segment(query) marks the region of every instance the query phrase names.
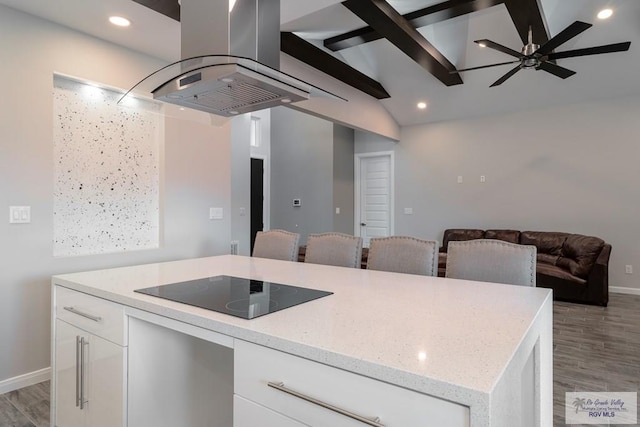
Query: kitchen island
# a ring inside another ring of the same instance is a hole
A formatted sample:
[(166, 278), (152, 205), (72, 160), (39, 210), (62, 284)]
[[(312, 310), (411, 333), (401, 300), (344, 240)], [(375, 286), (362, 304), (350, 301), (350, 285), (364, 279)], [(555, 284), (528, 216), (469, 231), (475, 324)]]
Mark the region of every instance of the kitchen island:
[[(513, 286), (225, 255), (214, 257), (53, 276), (52, 419), (58, 427), (106, 425), (138, 427), (146, 423), (151, 413), (161, 413), (160, 423), (180, 411), (190, 415), (203, 404), (191, 403), (195, 392), (217, 381), (221, 386), (204, 399), (220, 413), (232, 406), (217, 424), (204, 424), (196, 418), (188, 425), (255, 426), (439, 426), (510, 426), (552, 426), (552, 294), (548, 289)], [(332, 295), (249, 320), (137, 293), (133, 290), (221, 275), (235, 276), (328, 291)], [(201, 351), (218, 364), (217, 372), (183, 375), (174, 390), (169, 390), (162, 381), (176, 381), (177, 371), (205, 365), (201, 359), (189, 361), (189, 354), (198, 354), (204, 342), (216, 347)], [(118, 398), (101, 409), (102, 399), (115, 394)], [(118, 421), (100, 424), (107, 414)], [(105, 358), (96, 357), (100, 348), (105, 348)], [(191, 350), (181, 352), (181, 342)], [(166, 402), (177, 405), (174, 412)]]

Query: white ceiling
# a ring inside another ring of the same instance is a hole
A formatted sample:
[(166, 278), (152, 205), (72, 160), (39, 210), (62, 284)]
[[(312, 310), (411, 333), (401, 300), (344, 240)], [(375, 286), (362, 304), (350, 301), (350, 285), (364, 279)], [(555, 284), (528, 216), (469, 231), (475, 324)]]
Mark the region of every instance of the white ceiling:
[[(401, 125), (406, 125), (502, 113), (552, 105), (581, 102), (601, 98), (640, 94), (637, 77), (640, 73), (640, 0), (541, 0), (551, 37), (576, 20), (594, 23), (593, 27), (562, 46), (557, 51), (628, 41), (633, 42), (629, 52), (559, 60), (558, 64), (576, 71), (576, 75), (564, 80), (541, 71), (521, 71), (501, 86), (490, 88), (491, 84), (511, 68), (505, 66), (463, 73), (464, 85), (447, 87), (384, 39), (341, 51), (335, 56), (382, 83), (392, 98), (380, 101)], [(0, 0), (1, 4), (26, 12), (111, 42), (169, 61), (180, 59), (180, 23), (129, 0)], [(489, 49), (477, 47), (472, 40), (486, 38), (517, 50), (521, 48), (521, 41), (504, 6), (500, 5), (418, 30), (458, 68), (462, 68), (512, 60), (509, 56)], [(320, 47), (324, 38), (361, 27), (363, 23), (336, 0), (281, 0), (281, 19), (283, 31), (294, 31)], [(441, 0), (396, 0), (388, 2), (402, 14), (437, 3)], [(106, 17), (116, 14), (129, 17), (133, 25), (126, 29), (116, 28), (106, 22)], [(613, 7), (614, 15), (608, 21), (598, 21), (595, 16), (605, 6)], [(417, 101), (426, 101), (429, 105), (425, 111), (416, 109)], [(532, 131), (543, 133), (545, 129), (532, 125)]]

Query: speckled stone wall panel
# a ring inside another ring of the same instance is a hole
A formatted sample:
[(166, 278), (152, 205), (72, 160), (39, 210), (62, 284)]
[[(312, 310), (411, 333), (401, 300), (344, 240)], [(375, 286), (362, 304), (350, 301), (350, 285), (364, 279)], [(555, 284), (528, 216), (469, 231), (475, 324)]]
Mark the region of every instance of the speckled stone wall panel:
[(60, 77), (55, 75), (53, 92), (54, 106), (54, 183), (53, 256), (74, 256), (117, 252), (155, 248), (159, 246), (159, 164), (163, 122), (159, 105), (151, 101), (132, 99), (124, 107), (116, 104), (121, 94)]

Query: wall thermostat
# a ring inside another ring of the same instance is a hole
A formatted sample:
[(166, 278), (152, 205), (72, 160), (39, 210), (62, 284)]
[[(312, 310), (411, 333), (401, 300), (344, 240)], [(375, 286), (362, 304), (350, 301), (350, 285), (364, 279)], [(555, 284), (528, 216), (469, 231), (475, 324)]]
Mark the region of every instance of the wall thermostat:
[(293, 205), (294, 207), (298, 207), (302, 206), (302, 204), (301, 199), (293, 199)]

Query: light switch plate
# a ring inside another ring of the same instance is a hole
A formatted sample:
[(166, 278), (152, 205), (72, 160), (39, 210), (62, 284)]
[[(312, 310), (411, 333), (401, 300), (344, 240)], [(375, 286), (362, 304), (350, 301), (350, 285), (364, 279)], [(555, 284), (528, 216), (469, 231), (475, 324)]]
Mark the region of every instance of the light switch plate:
[(31, 222), (30, 213), (30, 206), (10, 206), (9, 219), (9, 223), (16, 224), (23, 224)]
[(404, 214), (407, 215), (413, 215), (413, 209), (411, 208), (404, 208)]
[(223, 219), (223, 208), (218, 208), (212, 207), (211, 206), (209, 214), (210, 213), (209, 219), (212, 220), (219, 220)]

